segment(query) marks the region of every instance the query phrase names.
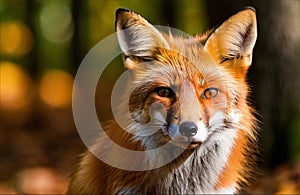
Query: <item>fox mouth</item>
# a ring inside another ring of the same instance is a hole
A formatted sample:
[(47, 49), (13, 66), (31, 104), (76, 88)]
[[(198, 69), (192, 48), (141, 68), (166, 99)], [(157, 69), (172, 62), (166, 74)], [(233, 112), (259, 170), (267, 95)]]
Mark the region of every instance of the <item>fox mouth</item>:
[(185, 149), (195, 149), (199, 148), (202, 144), (202, 142), (196, 141), (184, 141), (186, 142), (182, 141), (178, 142), (180, 141), (172, 141), (175, 145)]
[[(184, 149), (194, 149), (198, 148), (202, 145), (203, 141), (192, 137), (185, 137), (181, 136), (181, 138), (177, 139), (171, 136), (170, 135), (170, 134), (167, 136), (169, 141), (176, 146), (178, 146)], [(162, 129), (160, 130), (166, 135), (165, 131)]]
[(202, 144), (202, 142), (196, 142), (195, 141), (191, 142), (188, 146), (188, 148), (197, 148), (201, 146)]

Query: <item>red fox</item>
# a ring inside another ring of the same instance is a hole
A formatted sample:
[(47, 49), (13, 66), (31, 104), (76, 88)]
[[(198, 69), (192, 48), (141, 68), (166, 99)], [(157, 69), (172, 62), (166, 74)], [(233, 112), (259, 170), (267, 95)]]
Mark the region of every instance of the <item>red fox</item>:
[[(107, 141), (100, 135), (98, 140), (83, 156), (76, 171), (73, 176), (68, 190), (68, 194), (195, 194), (236, 193), (247, 180), (252, 168), (257, 144), (257, 127), (253, 109), (248, 101), (249, 88), (246, 82), (246, 75), (252, 61), (252, 55), (257, 36), (256, 12), (253, 8), (247, 7), (232, 16), (217, 28), (208, 32), (201, 36), (188, 37), (176, 36), (169, 32), (161, 32), (140, 15), (128, 9), (120, 8), (116, 11), (116, 30), (119, 45), (123, 53), (125, 66), (130, 72), (131, 77), (128, 84), (132, 90), (127, 104), (132, 120), (125, 130), (114, 120), (110, 121), (105, 130), (105, 134), (121, 147), (140, 152), (156, 149), (161, 147), (168, 143), (170, 147), (169, 153), (158, 152), (145, 155), (145, 159), (135, 159), (132, 155), (119, 154), (111, 149)], [(119, 163), (131, 163), (135, 165), (145, 165), (168, 158), (178, 150), (183, 151), (169, 162), (155, 168), (142, 170), (127, 170), (110, 165), (97, 158), (95, 154), (110, 155)], [(152, 129), (158, 129), (153, 133), (146, 134)], [(161, 105), (153, 109), (154, 104)]]

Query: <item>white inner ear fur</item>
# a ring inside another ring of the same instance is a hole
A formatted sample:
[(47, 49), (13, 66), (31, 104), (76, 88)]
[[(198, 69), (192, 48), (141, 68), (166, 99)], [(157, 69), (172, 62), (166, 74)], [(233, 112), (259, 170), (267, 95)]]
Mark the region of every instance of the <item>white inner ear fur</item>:
[[(170, 47), (169, 45), (163, 36), (156, 28), (141, 17), (139, 17), (141, 21), (138, 20), (133, 23), (131, 19), (130, 20), (130, 15), (125, 15), (122, 17), (128, 17), (125, 23), (123, 25), (119, 20), (117, 23), (117, 38), (121, 49), (126, 56), (147, 57), (151, 57), (153, 53), (152, 53), (154, 49), (161, 48), (165, 48), (169, 49)], [(126, 29), (122, 30), (122, 26), (126, 26)]]
[(230, 59), (234, 57), (243, 57), (238, 60), (242, 60), (244, 65), (251, 65), (252, 59), (252, 51), (254, 47), (257, 37), (257, 31), (255, 13), (253, 10), (245, 10), (236, 14), (226, 21), (219, 27), (218, 27), (208, 39), (204, 47), (206, 50), (214, 56), (216, 61), (219, 63), (222, 58), (228, 58)]

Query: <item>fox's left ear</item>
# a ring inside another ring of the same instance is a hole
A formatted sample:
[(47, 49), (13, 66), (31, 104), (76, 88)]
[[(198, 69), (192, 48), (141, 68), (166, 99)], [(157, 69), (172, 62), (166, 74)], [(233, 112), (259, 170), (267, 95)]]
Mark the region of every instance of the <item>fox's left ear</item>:
[(252, 61), (252, 53), (257, 37), (257, 33), (256, 14), (255, 9), (251, 7), (247, 7), (231, 17), (227, 20), (212, 33), (208, 38), (206, 42), (204, 47), (210, 54), (218, 64), (222, 65), (234, 71), (240, 76), (244, 77)]
[(159, 48), (169, 48), (169, 45), (163, 36), (156, 28), (140, 15), (128, 9), (123, 8), (119, 8), (116, 12), (116, 21), (115, 25), (117, 34), (118, 41), (121, 49), (126, 57), (125, 64), (125, 68), (133, 68), (137, 64), (136, 61), (151, 60), (153, 56)]

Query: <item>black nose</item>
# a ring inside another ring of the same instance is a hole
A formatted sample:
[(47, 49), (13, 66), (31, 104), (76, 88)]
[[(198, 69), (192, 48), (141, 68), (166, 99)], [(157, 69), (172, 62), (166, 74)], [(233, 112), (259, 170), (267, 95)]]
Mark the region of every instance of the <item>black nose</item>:
[(196, 124), (193, 122), (188, 121), (186, 122), (182, 122), (184, 123), (180, 124), (179, 129), (179, 133), (180, 131), (181, 135), (188, 137), (192, 137), (192, 136), (196, 135), (198, 129)]

